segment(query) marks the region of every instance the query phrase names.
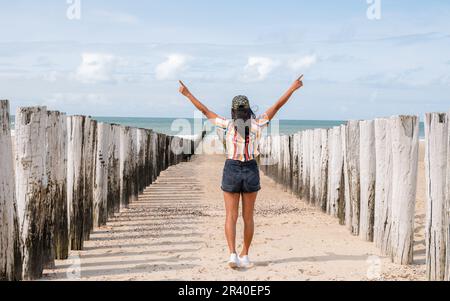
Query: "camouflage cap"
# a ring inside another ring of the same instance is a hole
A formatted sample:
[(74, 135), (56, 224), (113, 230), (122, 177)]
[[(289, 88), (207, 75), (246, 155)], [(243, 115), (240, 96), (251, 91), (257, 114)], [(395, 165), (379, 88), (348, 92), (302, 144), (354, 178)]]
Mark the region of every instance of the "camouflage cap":
[(249, 109), (250, 107), (250, 103), (247, 97), (242, 95), (241, 95), (234, 97), (234, 98), (232, 102), (232, 109), (236, 110), (240, 108)]

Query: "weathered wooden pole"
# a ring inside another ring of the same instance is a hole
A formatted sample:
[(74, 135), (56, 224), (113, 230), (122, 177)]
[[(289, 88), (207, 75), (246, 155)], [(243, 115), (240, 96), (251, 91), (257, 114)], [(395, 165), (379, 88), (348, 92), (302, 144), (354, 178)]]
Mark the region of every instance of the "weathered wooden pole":
[(94, 192), (93, 205), (93, 217), (94, 227), (99, 227), (106, 224), (108, 216), (108, 165), (110, 154), (109, 155), (111, 140), (111, 125), (103, 123), (98, 123), (97, 134), (97, 139), (95, 167)]
[(445, 229), (446, 229), (446, 272), (445, 279), (446, 281), (450, 281), (450, 110), (447, 114), (448, 133), (447, 146), (447, 180), (446, 184), (447, 188), (446, 192), (447, 206), (446, 210), (447, 214)]
[(381, 251), (382, 255), (387, 255), (391, 254), (390, 246), (391, 232), (391, 215), (392, 193), (393, 178), (392, 173), (392, 146), (390, 120), (385, 118), (375, 119), (374, 127), (375, 129), (375, 146), (376, 168), (375, 191), (374, 227), (374, 243)]
[(85, 172), (84, 179), (85, 183), (84, 188), (85, 188), (84, 197), (84, 212), (83, 216), (84, 220), (83, 225), (83, 240), (86, 241), (90, 239), (90, 235), (94, 227), (94, 217), (93, 213), (94, 203), (94, 182), (95, 176), (96, 154), (96, 150), (97, 142), (96, 144), (97, 134), (97, 121), (93, 120), (87, 116), (84, 131), (84, 138), (87, 140), (85, 144), (84, 153), (83, 163), (85, 164)]
[(276, 166), (276, 163), (274, 155), (274, 147), (273, 136), (269, 136), (268, 139), (268, 151), (269, 163), (270, 163), (268, 166), (268, 174), (273, 180), (274, 178), (274, 170)]
[(342, 220), (344, 221), (344, 225), (347, 225), (347, 227), (350, 227), (349, 222), (349, 218), (351, 217), (350, 194), (349, 182), (347, 159), (347, 141), (346, 143), (347, 137), (347, 129), (348, 125), (346, 123), (345, 125), (341, 125), (341, 130), (342, 148), (343, 158), (344, 190), (344, 195), (343, 210), (344, 208), (343, 216)]
[(359, 234), (360, 208), (360, 159), (359, 161), (360, 136), (359, 121), (352, 120), (347, 123), (345, 135), (345, 145), (346, 171), (348, 180), (349, 198), (346, 198), (346, 223), (350, 231), (353, 235), (358, 236)]
[(131, 170), (134, 163), (133, 160), (133, 150), (131, 132), (131, 127), (122, 126), (120, 129), (120, 207), (123, 208), (128, 208), (128, 207), (132, 193), (132, 183), (133, 179)]
[(21, 239), (19, 229), (19, 223), (15, 190), (15, 182), (13, 158), (13, 150), (11, 138), (10, 122), (9, 103), (7, 100), (0, 100), (0, 281), (16, 281), (21, 279), (22, 275), (22, 260)]
[(292, 135), (291, 147), (292, 159), (292, 192), (294, 195), (298, 195), (299, 181), (299, 145), (300, 147), (299, 133), (295, 133), (297, 134)]
[(148, 184), (146, 180), (146, 163), (147, 141), (147, 134), (145, 129), (137, 129), (137, 142), (136, 146), (137, 164), (137, 172), (136, 170), (138, 185), (138, 193), (142, 192)]
[(321, 156), (321, 134), (319, 129), (313, 129), (311, 135), (312, 133), (311, 146), (311, 170), (310, 193), (310, 203), (313, 205), (318, 206), (318, 193), (320, 185), (319, 184)]
[(87, 140), (85, 137), (85, 130), (87, 119), (85, 116), (68, 116), (67, 119), (68, 145), (67, 164), (67, 200), (69, 215), (69, 224), (70, 244), (71, 250), (83, 250), (83, 241), (85, 205), (85, 187), (86, 183), (85, 178), (86, 173), (85, 172), (86, 165), (84, 162), (85, 151)]
[(168, 160), (169, 162), (168, 155), (168, 148), (169, 142), (168, 144), (168, 139), (167, 135), (163, 134), (161, 134), (161, 144), (159, 145), (163, 146), (162, 151), (162, 166), (161, 171), (163, 171), (167, 169), (168, 165)]
[(373, 241), (374, 229), (374, 216), (375, 194), (376, 165), (375, 140), (375, 134), (374, 121), (370, 120), (371, 121), (360, 121), (360, 183), (361, 187), (360, 218), (360, 234), (361, 238), (367, 241)]
[(283, 173), (283, 143), (282, 136), (278, 135), (274, 137), (274, 151), (275, 159), (277, 163), (277, 167), (275, 176), (275, 180), (278, 184), (282, 183)]
[(268, 136), (267, 138), (268, 140), (267, 145), (268, 151), (267, 149), (269, 164), (267, 168), (267, 172), (268, 176), (274, 179), (274, 175), (273, 173), (276, 166), (276, 163), (274, 157), (274, 147), (273, 136)]
[(131, 160), (132, 162), (130, 170), (131, 178), (131, 196), (129, 202), (130, 203), (132, 203), (138, 200), (139, 191), (138, 166), (139, 161), (138, 163), (137, 149), (138, 141), (137, 142), (138, 136), (138, 129), (136, 128), (131, 128), (130, 132), (131, 134)]
[(290, 164), (291, 160), (290, 147), (290, 137), (287, 135), (283, 135), (282, 138), (283, 159), (282, 166), (282, 184), (284, 188), (284, 191), (288, 191), (290, 189), (291, 175), (291, 168)]
[(109, 125), (110, 129), (110, 134), (108, 154), (108, 162), (107, 166), (108, 172), (108, 186), (107, 191), (108, 195), (107, 200), (107, 207), (108, 217), (113, 217), (115, 212), (116, 213), (120, 211), (120, 170), (120, 125)]
[(47, 111), (46, 144), (46, 150), (47, 156), (46, 161), (46, 165), (48, 184), (47, 197), (45, 213), (48, 217), (45, 234), (45, 244), (44, 248), (47, 256), (48, 256), (46, 265), (50, 267), (54, 266), (54, 259), (67, 259), (69, 251), (69, 237), (68, 218), (67, 195), (67, 118), (65, 114), (55, 111)]
[(159, 166), (158, 162), (159, 158), (159, 142), (158, 135), (156, 132), (152, 132), (151, 136), (152, 144), (151, 142), (152, 148), (151, 146), (152, 158), (152, 181), (155, 181), (156, 179), (159, 175)]
[(333, 206), (331, 203), (332, 188), (331, 187), (332, 176), (333, 170), (332, 171), (333, 165), (333, 128), (331, 128), (328, 132), (328, 162), (329, 166), (327, 176), (327, 203), (326, 210), (325, 212), (330, 215), (335, 216), (335, 214), (331, 214), (331, 207)]
[(302, 167), (300, 187), (300, 198), (306, 201), (308, 200), (308, 196), (309, 190), (308, 183), (307, 181), (309, 176), (308, 172), (309, 162), (309, 157), (308, 148), (309, 142), (308, 138), (309, 136), (308, 131), (303, 131), (301, 132), (302, 148), (301, 153), (302, 163)]
[(158, 142), (159, 148), (159, 170), (158, 174), (165, 170), (166, 158), (166, 135), (162, 134), (158, 134), (159, 144)]
[(305, 199), (308, 203), (312, 203), (311, 186), (313, 185), (312, 179), (313, 177), (312, 169), (313, 165), (313, 155), (314, 141), (313, 130), (307, 130), (306, 133), (306, 140), (305, 144), (306, 151), (305, 156), (305, 163), (306, 167), (305, 174), (305, 188), (304, 195)]
[(47, 112), (45, 107), (17, 108), (15, 127), (16, 165), (16, 191), (18, 210), (19, 224), (21, 232), (23, 244), (23, 279), (28, 280), (41, 278), (46, 258), (46, 254), (44, 251), (44, 233), (47, 219), (46, 212), (42, 213), (47, 200), (46, 196), (47, 190), (46, 159), (46, 134)]
[(344, 218), (344, 208), (343, 203), (345, 202), (344, 195), (344, 186), (343, 175), (344, 159), (342, 150), (342, 146), (341, 127), (339, 126), (330, 130), (330, 160), (329, 179), (330, 181), (329, 202), (327, 206), (327, 211), (331, 216), (342, 218), (342, 223)]
[(411, 264), (413, 261), (414, 227), (414, 213), (416, 197), (419, 139), (419, 121), (417, 116), (399, 116), (391, 118), (392, 148), (393, 152), (392, 157), (393, 163), (392, 170), (394, 185), (393, 183), (392, 202), (392, 232), (391, 236), (392, 256), (393, 261), (398, 264)]
[(146, 143), (145, 141), (146, 137), (145, 134), (145, 130), (138, 128), (136, 131), (136, 146), (135, 151), (136, 151), (135, 155), (136, 159), (136, 177), (138, 186), (137, 188), (140, 193), (145, 186), (144, 166), (145, 162), (145, 147)]
[(321, 151), (320, 164), (320, 168), (319, 195), (318, 193), (319, 200), (318, 204), (322, 211), (327, 212), (328, 184), (328, 179), (329, 157), (329, 150), (328, 133), (328, 129), (320, 129), (321, 137)]
[(304, 164), (303, 159), (303, 145), (304, 141), (303, 139), (304, 135), (302, 134), (305, 132), (299, 132), (298, 135), (298, 141), (297, 145), (298, 151), (298, 181), (297, 194), (301, 199), (302, 197), (302, 188), (304, 184), (303, 181)]
[[(152, 135), (152, 131), (147, 129), (146, 133), (147, 137), (146, 156), (146, 162), (144, 170), (146, 177), (146, 186), (151, 185), (153, 182), (153, 153), (152, 151), (153, 147), (152, 143), (153, 143)], [(187, 152), (188, 153), (190, 153), (190, 146), (188, 146), (189, 148)]]
[(448, 206), (447, 189), (446, 187), (449, 170), (447, 165), (448, 155), (449, 124), (447, 115), (443, 113), (428, 113), (425, 117), (426, 155), (425, 156), (427, 205), (426, 226), (426, 256), (427, 276), (429, 280), (444, 280), (445, 276), (447, 248), (448, 244), (446, 240), (448, 229), (446, 220), (448, 216)]

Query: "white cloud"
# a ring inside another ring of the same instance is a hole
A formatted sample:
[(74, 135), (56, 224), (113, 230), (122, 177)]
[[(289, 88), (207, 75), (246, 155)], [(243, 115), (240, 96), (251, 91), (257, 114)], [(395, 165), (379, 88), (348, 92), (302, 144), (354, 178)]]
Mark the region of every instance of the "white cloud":
[(278, 66), (279, 66), (279, 62), (267, 57), (249, 57), (247, 64), (244, 69), (245, 71), (244, 80), (249, 81), (261, 81), (267, 78), (268, 75)]
[(99, 53), (82, 53), (82, 61), (75, 74), (75, 79), (83, 83), (88, 83), (90, 84), (102, 82), (114, 82), (116, 79), (114, 74), (119, 66), (123, 64), (122, 60), (113, 55), (109, 54)]
[(187, 67), (186, 65), (188, 60), (187, 56), (179, 54), (172, 54), (168, 56), (166, 60), (158, 65), (155, 70), (156, 74), (156, 80), (164, 80), (173, 79), (182, 71)]
[(296, 59), (292, 60), (289, 62), (289, 66), (292, 70), (296, 71), (300, 71), (309, 68), (317, 62), (317, 56), (315, 54), (306, 56)]

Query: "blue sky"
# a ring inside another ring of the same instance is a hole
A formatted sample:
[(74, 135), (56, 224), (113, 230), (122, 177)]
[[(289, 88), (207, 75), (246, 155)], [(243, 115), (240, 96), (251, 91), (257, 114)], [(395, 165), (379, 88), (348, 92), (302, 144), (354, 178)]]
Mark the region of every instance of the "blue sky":
[(38, 1), (0, 1), (0, 98), (10, 99), (13, 111), (18, 106), (43, 105), (72, 114), (84, 114), (106, 116), (193, 117), (193, 108), (178, 92), (177, 79), (182, 79), (203, 102), (219, 114), (228, 115), (232, 96), (246, 94), (257, 111), (262, 112), (280, 96), (298, 74), (305, 73), (305, 87), (281, 110), (279, 118), (286, 119), (366, 119), (397, 114), (421, 114), (426, 112), (450, 110), (450, 2), (443, 0), (420, 1), (382, 0), (380, 20), (370, 20), (367, 16), (368, 0), (267, 1), (246, 0), (208, 1), (204, 0), (154, 1), (81, 0), (81, 20), (70, 20), (67, 16), (68, 0)]

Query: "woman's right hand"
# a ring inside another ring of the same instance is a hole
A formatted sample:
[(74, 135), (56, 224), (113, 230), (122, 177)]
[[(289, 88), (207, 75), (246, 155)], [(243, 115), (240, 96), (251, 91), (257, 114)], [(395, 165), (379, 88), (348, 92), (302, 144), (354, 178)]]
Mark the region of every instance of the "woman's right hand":
[(181, 85), (179, 89), (179, 92), (185, 96), (188, 97), (186, 96), (190, 95), (190, 91), (189, 90), (180, 79), (179, 81), (180, 85)]

